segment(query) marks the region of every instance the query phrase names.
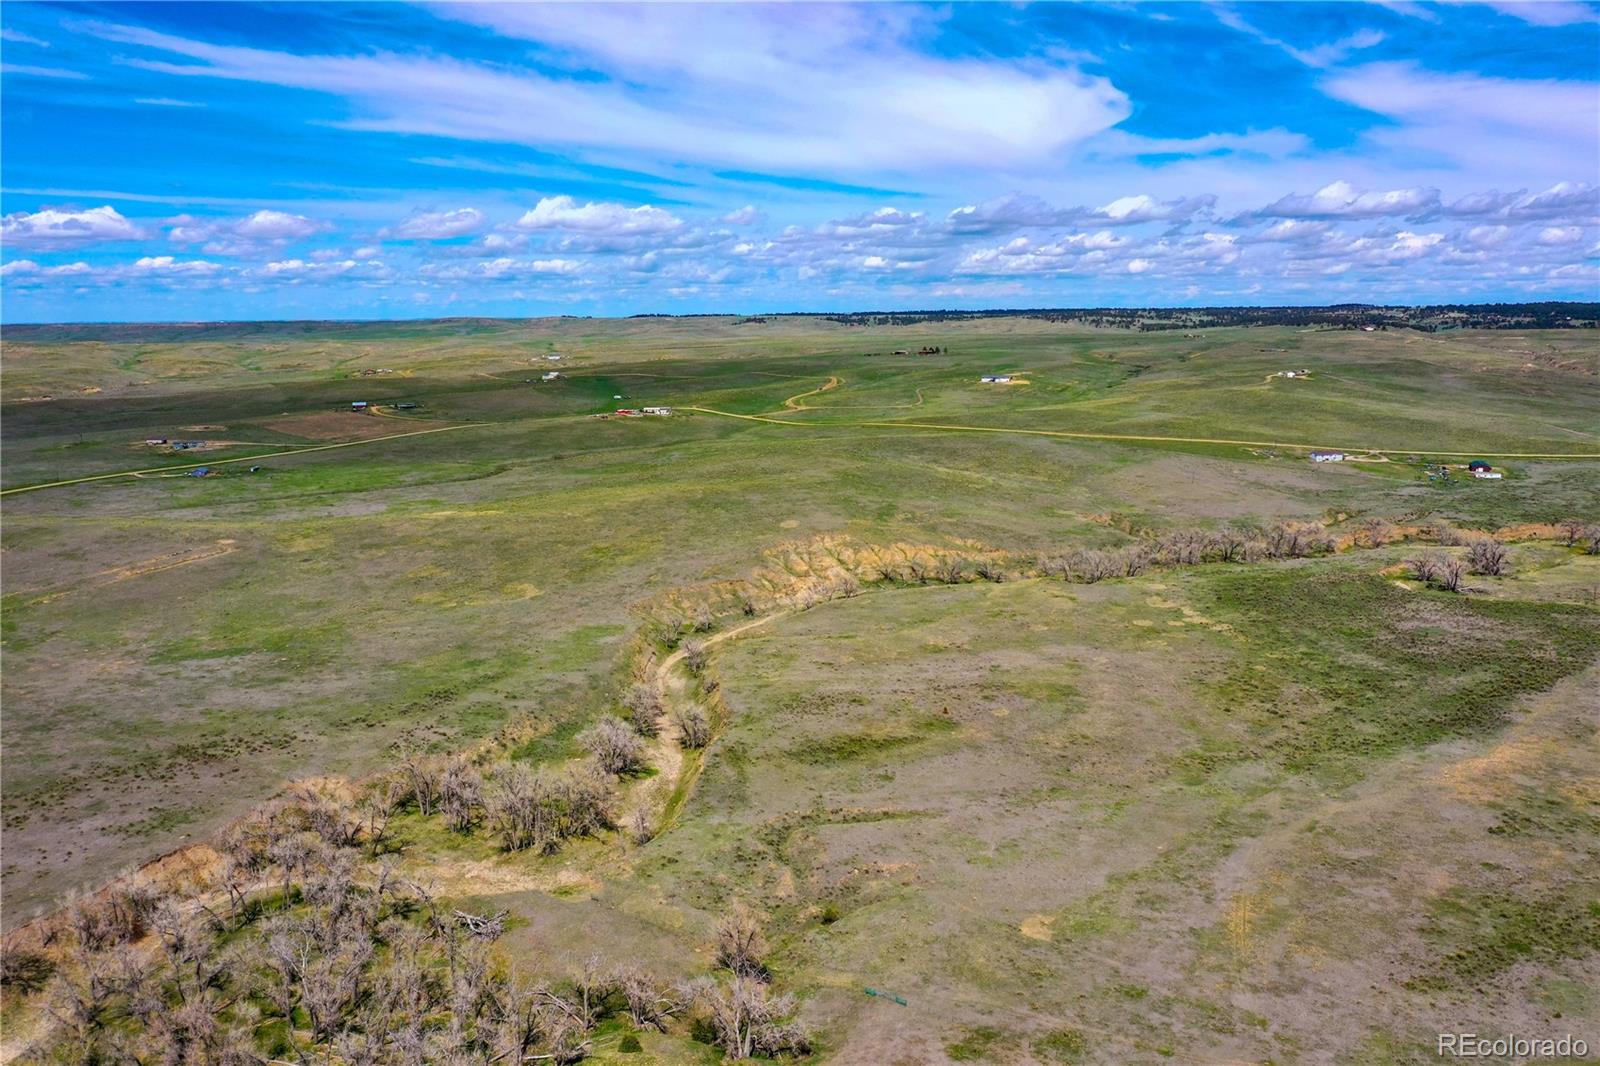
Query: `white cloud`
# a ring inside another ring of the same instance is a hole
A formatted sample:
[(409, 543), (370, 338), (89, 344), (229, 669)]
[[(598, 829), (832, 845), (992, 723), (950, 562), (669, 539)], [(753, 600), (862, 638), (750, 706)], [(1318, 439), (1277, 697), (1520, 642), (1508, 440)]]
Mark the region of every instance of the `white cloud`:
[(1576, 244), (1582, 242), (1585, 232), (1578, 226), (1543, 227), (1539, 232), (1538, 239), (1540, 244), (1548, 246), (1560, 246)]
[(1065, 58), (938, 57), (916, 46), (937, 28), (938, 11), (880, 5), (844, 8), (818, 6), (496, 5), (448, 5), (437, 12), (541, 44), (540, 67), (491, 66), (422, 54), (312, 55), (215, 44), (135, 27), (90, 23), (84, 28), (106, 40), (160, 50), (183, 61), (128, 59), (131, 65), (172, 75), (225, 78), (318, 91), (344, 98), (355, 117), (341, 124), (348, 128), (605, 151), (634, 150), (661, 158), (810, 171), (899, 169), (912, 160), (925, 167), (1039, 167), (1059, 160), (1066, 149), (1120, 122), (1132, 112), (1128, 98), (1105, 78), (1085, 74)]
[(217, 274), (221, 268), (218, 264), (204, 260), (180, 261), (171, 256), (140, 257), (133, 263), (131, 269), (133, 273), (138, 274), (165, 276), (207, 276)]
[(1569, 0), (1492, 0), (1488, 5), (1498, 12), (1518, 18), (1533, 25), (1555, 27), (1600, 21), (1600, 13), (1590, 4)]
[(18, 212), (0, 218), (0, 239), (19, 246), (55, 247), (106, 241), (138, 240), (145, 236), (144, 231), (107, 204), (101, 207), (83, 210), (48, 208), (34, 213)]
[(1255, 238), (1259, 240), (1269, 242), (1299, 242), (1321, 239), (1331, 228), (1330, 222), (1301, 219), (1283, 219), (1270, 226)]
[(1365, 137), (1378, 151), (1427, 153), (1460, 166), (1491, 171), (1514, 159), (1533, 174), (1563, 177), (1593, 174), (1595, 158), (1600, 158), (1600, 92), (1593, 81), (1511, 79), (1423, 70), (1414, 63), (1376, 63), (1332, 74), (1321, 81), (1322, 91), (1338, 99), (1395, 120), (1395, 126), (1373, 128)]
[(1209, 213), (1216, 203), (1216, 197), (1205, 195), (1162, 201), (1143, 194), (1132, 196), (1122, 197), (1095, 210), (1094, 214), (1112, 224), (1128, 225), (1152, 221), (1178, 221)]
[(7, 63), (0, 66), (0, 73), (66, 80), (88, 80), (89, 76), (81, 72), (62, 68)]
[(324, 229), (325, 225), (304, 216), (263, 209), (242, 219), (233, 226), (233, 232), (239, 236), (251, 240), (274, 241), (297, 239), (308, 237)]
[(471, 207), (465, 207), (447, 211), (417, 212), (381, 232), (380, 236), (390, 239), (401, 240), (417, 239), (426, 240), (440, 240), (468, 235), (482, 228), (486, 219), (481, 211)]
[(518, 229), (527, 231), (550, 230), (563, 230), (612, 236), (626, 236), (669, 233), (683, 227), (683, 221), (663, 209), (648, 205), (631, 208), (616, 203), (589, 202), (579, 206), (571, 196), (556, 196), (542, 199), (513, 224)]
[(765, 215), (753, 205), (746, 205), (721, 216), (716, 220), (722, 224), (743, 226), (753, 224), (762, 220)]
[(140, 97), (134, 99), (135, 103), (150, 106), (182, 108), (197, 108), (206, 106), (201, 103), (166, 97)]
[(46, 48), (50, 47), (48, 42), (11, 28), (0, 28), (0, 40)]
[(1343, 180), (1330, 183), (1310, 195), (1293, 194), (1282, 198), (1257, 212), (1258, 216), (1276, 218), (1370, 218), (1390, 216), (1414, 216), (1429, 213), (1439, 206), (1439, 191), (1431, 188), (1409, 188), (1386, 191), (1363, 191)]

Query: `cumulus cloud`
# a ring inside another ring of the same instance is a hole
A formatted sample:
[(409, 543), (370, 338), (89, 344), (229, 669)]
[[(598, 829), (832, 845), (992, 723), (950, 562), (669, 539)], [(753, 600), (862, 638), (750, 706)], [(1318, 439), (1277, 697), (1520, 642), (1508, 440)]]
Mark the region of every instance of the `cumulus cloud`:
[(1584, 234), (1583, 230), (1577, 226), (1552, 226), (1543, 228), (1539, 231), (1538, 238), (1539, 243), (1548, 246), (1558, 246), (1578, 244), (1583, 240)]
[(43, 283), (48, 279), (64, 277), (80, 277), (92, 273), (92, 268), (87, 262), (79, 261), (55, 265), (42, 265), (35, 261), (27, 259), (19, 259), (0, 266), (0, 276), (9, 279), (12, 284), (30, 285)]
[(1323, 218), (1373, 218), (1389, 216), (1421, 216), (1438, 209), (1440, 195), (1438, 189), (1418, 187), (1383, 191), (1364, 191), (1343, 180), (1337, 180), (1308, 195), (1290, 194), (1256, 212), (1259, 217), (1312, 219)]
[(245, 217), (234, 224), (233, 230), (238, 236), (252, 240), (273, 241), (299, 239), (311, 236), (324, 228), (324, 224), (303, 216), (274, 210), (263, 209)]
[(1070, 220), (1075, 213), (1054, 208), (1035, 195), (1013, 193), (976, 204), (959, 207), (949, 213), (945, 221), (953, 232), (974, 234), (1007, 232), (1026, 227), (1041, 227), (1064, 224)]
[(144, 230), (123, 216), (113, 207), (106, 205), (97, 208), (74, 210), (62, 208), (47, 208), (34, 213), (16, 212), (0, 218), (0, 240), (20, 246), (45, 248), (69, 246), (98, 242), (139, 240), (145, 238)]
[(381, 231), (380, 237), (397, 240), (441, 240), (469, 235), (481, 229), (486, 220), (482, 212), (474, 208), (466, 207), (452, 210), (427, 212), (416, 212), (396, 224)]
[(1120, 198), (1095, 210), (1092, 214), (1110, 224), (1127, 225), (1153, 221), (1181, 221), (1208, 214), (1215, 205), (1216, 196), (1204, 195), (1161, 201), (1142, 194)]
[(721, 224), (745, 226), (753, 224), (762, 220), (765, 215), (753, 205), (747, 205), (720, 216), (717, 220)]
[(141, 257), (132, 264), (131, 272), (135, 274), (157, 276), (208, 276), (217, 274), (221, 269), (219, 264), (205, 260), (194, 260), (180, 261), (169, 255)]
[(661, 208), (648, 205), (630, 208), (618, 203), (588, 202), (580, 206), (573, 197), (565, 195), (541, 199), (534, 208), (526, 212), (513, 224), (515, 228), (526, 231), (559, 230), (615, 236), (670, 233), (683, 227), (683, 221)]
[(206, 254), (227, 255), (245, 255), (310, 237), (333, 228), (328, 223), (301, 215), (270, 209), (263, 209), (236, 219), (199, 218), (189, 215), (180, 215), (167, 220), (168, 237), (173, 243), (183, 245), (203, 244)]

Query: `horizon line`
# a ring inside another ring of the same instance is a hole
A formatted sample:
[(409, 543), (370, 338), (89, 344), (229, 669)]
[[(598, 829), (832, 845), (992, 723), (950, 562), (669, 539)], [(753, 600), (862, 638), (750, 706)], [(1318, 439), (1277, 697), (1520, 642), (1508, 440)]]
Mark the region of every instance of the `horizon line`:
[(864, 309), (845, 311), (779, 311), (637, 312), (625, 314), (458, 315), (304, 318), (185, 319), (42, 321), (0, 322), (0, 330), (21, 327), (206, 326), (235, 325), (354, 324), (487, 321), (492, 322), (521, 322), (551, 319), (618, 321), (645, 318), (682, 319), (840, 318), (927, 315), (979, 317), (987, 316), (1100, 313), (1113, 314), (1242, 311), (1328, 312), (1343, 311), (1415, 311), (1429, 309), (1467, 312), (1514, 308), (1583, 309), (1594, 313), (1582, 317), (1600, 317), (1600, 300), (1531, 300), (1475, 303), (1381, 303), (1345, 302), (1330, 304), (1240, 304), (1123, 306), (1105, 305), (973, 308), (932, 308)]

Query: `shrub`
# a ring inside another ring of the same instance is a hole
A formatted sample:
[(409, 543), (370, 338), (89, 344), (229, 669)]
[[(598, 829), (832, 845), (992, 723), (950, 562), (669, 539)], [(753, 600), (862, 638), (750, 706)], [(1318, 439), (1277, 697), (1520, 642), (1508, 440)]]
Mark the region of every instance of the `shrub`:
[(717, 925), (717, 963), (732, 971), (737, 977), (763, 979), (767, 978), (767, 970), (762, 958), (766, 948), (759, 924), (754, 915), (742, 906), (737, 906)]
[(1508, 571), (1508, 554), (1505, 546), (1491, 537), (1473, 541), (1469, 549), (1468, 558), (1472, 573), (1487, 576), (1501, 576)]
[(673, 721), (678, 733), (680, 742), (685, 748), (696, 749), (705, 747), (710, 741), (712, 732), (709, 718), (700, 706), (691, 704), (674, 711)]
[(619, 1053), (628, 1054), (634, 1054), (642, 1052), (643, 1048), (641, 1043), (636, 1035), (632, 1034), (627, 1034), (620, 1041), (617, 1049)]
[(607, 774), (620, 775), (636, 772), (644, 766), (644, 746), (638, 734), (619, 718), (605, 717), (582, 734), (579, 740), (592, 755), (597, 766)]
[(655, 736), (659, 728), (658, 724), (664, 708), (662, 693), (658, 684), (652, 680), (634, 684), (623, 698), (623, 705), (627, 708), (629, 721), (637, 732), (644, 736)]

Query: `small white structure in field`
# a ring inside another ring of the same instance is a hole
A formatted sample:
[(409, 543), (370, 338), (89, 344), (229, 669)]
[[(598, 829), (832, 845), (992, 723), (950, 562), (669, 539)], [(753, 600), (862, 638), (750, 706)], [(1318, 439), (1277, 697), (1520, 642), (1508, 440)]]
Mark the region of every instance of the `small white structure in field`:
[(1504, 476), (1501, 472), (1489, 470), (1477, 470), (1472, 472), (1474, 477), (1480, 479), (1500, 479)]
[(552, 353), (546, 355), (545, 359), (552, 361), (558, 361), (564, 357), (559, 354)]
[(641, 408), (642, 413), (646, 415), (657, 416), (670, 416), (673, 410), (669, 407), (651, 406)]
[(1331, 462), (1339, 462), (1344, 461), (1346, 457), (1345, 453), (1340, 452), (1318, 451), (1313, 451), (1310, 456), (1311, 460), (1318, 463)]
[(1001, 384), (1006, 384), (1012, 381), (1011, 376), (997, 375), (986, 375), (980, 379), (982, 383)]
[(556, 371), (549, 371), (541, 374), (541, 380), (545, 381), (549, 381), (557, 379), (560, 377), (560, 373)]

